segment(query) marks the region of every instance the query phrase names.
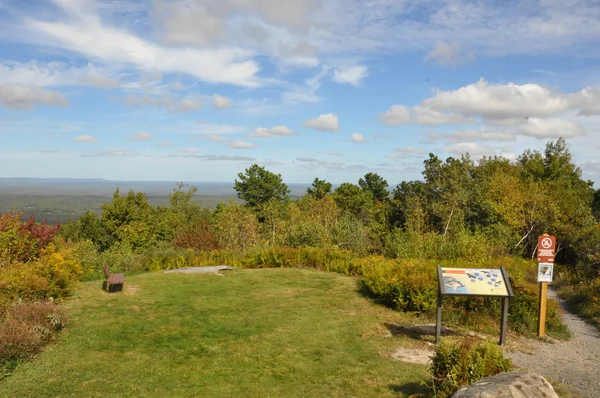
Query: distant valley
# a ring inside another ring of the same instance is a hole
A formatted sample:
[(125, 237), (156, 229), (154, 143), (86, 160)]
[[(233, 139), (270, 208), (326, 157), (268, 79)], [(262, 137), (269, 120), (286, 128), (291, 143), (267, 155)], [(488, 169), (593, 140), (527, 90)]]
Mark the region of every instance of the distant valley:
[[(168, 195), (176, 186), (175, 181), (122, 181), (98, 179), (74, 179), (52, 178), (48, 179), (36, 178), (0, 178), (0, 213), (8, 212), (14, 209), (24, 213), (23, 218), (28, 218), (33, 213), (38, 220), (45, 219), (49, 222), (53, 223), (57, 221), (64, 223), (71, 219), (76, 219), (88, 209), (100, 213), (101, 205), (111, 200), (114, 193), (118, 187), (122, 194), (131, 190), (138, 192), (144, 192), (152, 205), (168, 205)], [(233, 182), (184, 182), (190, 186), (199, 189), (194, 200), (205, 207), (214, 208), (218, 203), (225, 202), (232, 198), (237, 200), (237, 195), (233, 188)], [(293, 198), (304, 194), (309, 184), (288, 184)]]

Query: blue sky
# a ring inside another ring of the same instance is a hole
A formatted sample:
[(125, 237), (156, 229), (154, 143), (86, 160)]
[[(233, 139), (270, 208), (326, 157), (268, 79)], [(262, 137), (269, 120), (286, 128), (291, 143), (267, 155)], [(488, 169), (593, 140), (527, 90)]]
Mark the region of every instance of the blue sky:
[(490, 2), (409, 0), (151, 0), (0, 0), (0, 177), (71, 177), (128, 180), (229, 181), (254, 162), (283, 175), (286, 182), (310, 182), (317, 176), (335, 183), (355, 182), (367, 172), (377, 172), (391, 183), (420, 178), (423, 160), (430, 151), (443, 158), (469, 153), (475, 160), (487, 155), (502, 155), (514, 160), (525, 148), (543, 149), (546, 142), (564, 136), (588, 179), (600, 182), (600, 23), (600, 4), (591, 0), (535, 0)]

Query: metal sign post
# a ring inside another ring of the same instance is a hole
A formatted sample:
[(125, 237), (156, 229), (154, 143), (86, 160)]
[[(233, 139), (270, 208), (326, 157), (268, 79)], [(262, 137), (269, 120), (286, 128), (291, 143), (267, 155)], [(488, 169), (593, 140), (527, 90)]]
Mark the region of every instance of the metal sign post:
[(556, 237), (545, 234), (538, 238), (538, 251), (537, 255), (538, 263), (538, 282), (540, 283), (539, 294), (539, 304), (538, 327), (538, 337), (542, 337), (545, 336), (546, 317), (547, 293), (547, 286), (549, 282), (552, 282), (553, 274), (554, 262), (556, 251)]
[(447, 295), (452, 296), (480, 296), (497, 297), (502, 298), (502, 308), (499, 345), (504, 344), (506, 340), (509, 298), (515, 297), (507, 273), (503, 267), (499, 269), (461, 268), (444, 268), (438, 265), (438, 287), (437, 308), (436, 331), (436, 345), (441, 339), (442, 307), (443, 296)]

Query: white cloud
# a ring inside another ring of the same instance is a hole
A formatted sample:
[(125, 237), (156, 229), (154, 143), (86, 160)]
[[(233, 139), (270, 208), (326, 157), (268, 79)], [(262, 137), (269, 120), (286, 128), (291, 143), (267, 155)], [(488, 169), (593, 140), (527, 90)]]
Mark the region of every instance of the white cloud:
[(25, 20), (26, 26), (34, 31), (38, 32), (38, 41), (44, 41), (46, 44), (73, 51), (108, 64), (119, 65), (131, 65), (146, 70), (151, 69), (166, 73), (185, 73), (207, 82), (218, 83), (227, 83), (242, 86), (258, 86), (256, 75), (259, 69), (258, 65), (250, 59), (252, 53), (236, 48), (221, 47), (214, 49), (210, 48), (164, 47), (143, 39), (122, 29), (104, 25), (96, 14), (83, 3), (61, 2), (56, 5), (71, 13), (72, 18), (65, 22), (47, 22), (30, 18)]
[(168, 141), (163, 141), (158, 145), (161, 147), (167, 147), (171, 146), (171, 143)]
[(267, 22), (282, 26), (296, 30), (300, 30), (308, 28), (309, 24), (309, 17), (319, 4), (318, 0), (288, 1), (282, 3), (278, 0), (230, 0), (230, 4), (237, 7), (242, 10), (253, 12), (258, 12), (261, 17)]
[(450, 142), (483, 141), (483, 140), (492, 141), (516, 141), (516, 133), (510, 131), (483, 129), (478, 130), (458, 130), (444, 136), (442, 136)]
[(230, 107), (231, 105), (231, 101), (229, 98), (215, 94), (216, 95), (213, 95), (213, 106), (219, 109), (226, 109)]
[(353, 142), (362, 143), (366, 142), (365, 138), (362, 134), (358, 133), (352, 133), (351, 135), (351, 139)]
[(188, 99), (181, 99), (180, 101), (176, 101), (167, 109), (171, 112), (178, 113), (186, 113), (191, 111), (196, 110), (201, 106), (201, 103)]
[(446, 113), (427, 108), (420, 106), (416, 106), (411, 109), (414, 115), (414, 122), (421, 125), (434, 126), (456, 124), (465, 124), (474, 122), (473, 118), (466, 117), (462, 115), (454, 113)]
[(539, 139), (554, 138), (560, 138), (558, 137), (569, 138), (586, 135), (585, 129), (581, 126), (567, 120), (561, 119), (548, 119), (528, 118), (526, 123), (519, 126), (518, 129), (521, 134)]
[(198, 151), (198, 149), (194, 148), (185, 148), (180, 151), (183, 153), (191, 154), (193, 153), (197, 153)]
[(224, 137), (214, 134), (210, 135), (209, 135), (208, 139), (211, 141), (216, 142), (226, 142), (230, 141), (230, 140)]
[(88, 135), (81, 135), (76, 137), (73, 139), (77, 142), (86, 143), (95, 143), (97, 142), (96, 138), (93, 137)]
[[(464, 53), (458, 43), (482, 57), (496, 57), (512, 54), (535, 56), (539, 54), (581, 54), (584, 47), (587, 51), (586, 56), (598, 56), (597, 42), (600, 32), (597, 22), (600, 12), (593, 0), (578, 0), (575, 6), (568, 7), (569, 2), (547, 1), (525, 1), (509, 7), (503, 2), (444, 1), (433, 6), (428, 2), (418, 1), (361, 0), (303, 1), (251, 0), (156, 0), (152, 2), (108, 1), (55, 1), (66, 13), (53, 12), (52, 17), (68, 14), (65, 18), (49, 22), (27, 19), (27, 26), (13, 28), (2, 36), (18, 37), (23, 41), (75, 51), (115, 68), (130, 65), (142, 69), (153, 68), (166, 72), (184, 72), (201, 80), (246, 85), (259, 85), (257, 60), (270, 59), (278, 66), (287, 62), (314, 67), (318, 61), (315, 54), (331, 60), (360, 60), (372, 55), (430, 52), (429, 59), (444, 63), (464, 59)], [(150, 32), (157, 42), (138, 35), (134, 32)], [(102, 20), (93, 10), (100, 9)], [(128, 26), (135, 26), (131, 31), (123, 30)]]
[(519, 85), (513, 83), (503, 84), (490, 84), (481, 78), (477, 83), (468, 85), (453, 91), (437, 91), (434, 97), (424, 100), (421, 106), (433, 110), (443, 112), (452, 112), (467, 116), (477, 116), (488, 119), (499, 119), (519, 117), (542, 117), (549, 116), (566, 111), (569, 107), (569, 103), (563, 95), (553, 92), (548, 89), (532, 83)]
[(410, 115), (409, 111), (405, 106), (401, 105), (392, 105), (388, 110), (380, 115), (381, 120), (387, 125), (399, 125), (408, 124), (410, 121)]
[(256, 147), (256, 145), (251, 143), (240, 141), (234, 141), (229, 144), (229, 147), (233, 148), (244, 149), (248, 148), (252, 148)]
[(425, 151), (417, 148), (411, 147), (405, 147), (398, 149), (393, 153), (384, 155), (385, 158), (396, 159), (403, 159), (416, 156), (418, 155), (422, 155), (426, 153)]
[(174, 82), (170, 82), (169, 85), (172, 88), (176, 90), (184, 90), (185, 88), (185, 87), (180, 81), (176, 81)]
[(253, 130), (249, 137), (260, 138), (271, 138), (274, 136), (286, 136), (295, 135), (295, 133), (285, 125), (280, 125), (269, 128), (260, 127)]
[(308, 102), (320, 102), (321, 98), (316, 94), (322, 84), (322, 81), (329, 72), (328, 67), (323, 67), (318, 74), (305, 80), (305, 85), (295, 87), (290, 91), (282, 93), (282, 101), (289, 103)]
[(392, 154), (388, 154), (384, 155), (385, 158), (396, 159), (403, 159), (408, 157), (408, 155), (403, 153), (390, 153)]
[(333, 114), (322, 114), (316, 118), (304, 121), (303, 124), (306, 127), (314, 129), (321, 131), (339, 131), (339, 124), (338, 117)]
[(158, 0), (154, 0), (154, 12), (159, 22), (163, 39), (166, 43), (178, 45), (191, 45), (204, 46), (224, 38), (226, 33), (225, 16), (226, 11), (225, 4), (213, 1), (207, 2), (169, 2)]
[(449, 43), (442, 41), (437, 41), (434, 47), (425, 57), (425, 61), (432, 60), (440, 66), (455, 66), (470, 63), (474, 58), (472, 54), (464, 52), (462, 46), (457, 42)]
[(305, 67), (309, 68), (319, 66), (318, 52), (317, 49), (306, 41), (302, 41), (296, 44), (280, 43), (278, 49), (278, 54), (280, 57), (283, 64), (290, 66)]
[(0, 65), (0, 84), (5, 83), (21, 84), (26, 86), (47, 87), (55, 87), (73, 85), (93, 85), (101, 87), (117, 86), (119, 81), (103, 76), (109, 73), (105, 68), (98, 67), (90, 63), (84, 67), (75, 67), (71, 64), (57, 61), (44, 62), (33, 60), (25, 63), (13, 61), (3, 61)]
[(183, 133), (202, 134), (211, 135), (234, 134), (244, 132), (248, 130), (245, 126), (241, 126), (224, 124), (215, 124), (203, 121), (197, 121), (196, 123), (198, 126), (196, 128), (187, 130), (183, 129), (177, 131)]
[(339, 70), (339, 69), (334, 70), (334, 74), (333, 81), (342, 84), (346, 83), (351, 85), (358, 86), (361, 80), (365, 78), (369, 75), (368, 72), (367, 67), (360, 65), (354, 66), (344, 69)]
[(445, 148), (445, 151), (456, 156), (459, 156), (468, 153), (475, 157), (487, 156), (491, 156), (500, 154), (501, 150), (487, 146), (482, 146), (476, 143), (470, 142), (464, 142), (466, 143), (461, 143), (450, 145)]
[(592, 88), (588, 87), (580, 91), (569, 96), (569, 101), (573, 108), (580, 108), (579, 114), (583, 116), (597, 115), (600, 114), (600, 88)]
[(80, 79), (81, 83), (86, 85), (90, 85), (102, 88), (113, 88), (119, 86), (119, 80), (111, 79), (107, 77), (96, 75), (88, 75), (90, 76), (85, 76)]
[(258, 138), (271, 138), (272, 134), (270, 133), (268, 128), (260, 127), (254, 129), (252, 133), (248, 136)]
[(328, 155), (332, 156), (341, 157), (345, 155), (342, 154), (337, 152), (331, 151), (327, 152)]
[(37, 87), (6, 83), (4, 84), (0, 84), (0, 103), (4, 106), (11, 109), (29, 110), (34, 109), (36, 105), (55, 106), (68, 106), (69, 104), (68, 100), (58, 91), (44, 89)]
[(103, 156), (134, 156), (139, 155), (139, 154), (132, 152), (126, 151), (119, 148), (112, 148), (108, 149), (104, 154), (103, 152)]
[(154, 137), (150, 134), (145, 132), (135, 132), (137, 133), (133, 136), (127, 137), (127, 139), (131, 140), (140, 141), (144, 141), (152, 139)]
[(154, 97), (147, 95), (140, 96), (132, 95), (128, 95), (124, 97), (125, 104), (132, 106), (145, 105), (150, 105), (162, 107), (172, 113), (186, 113), (198, 109), (201, 105), (200, 101), (196, 101), (186, 98), (182, 99), (170, 97)]
[(404, 147), (397, 150), (400, 152), (409, 153), (419, 155), (424, 154), (427, 152), (424, 150), (412, 147)]

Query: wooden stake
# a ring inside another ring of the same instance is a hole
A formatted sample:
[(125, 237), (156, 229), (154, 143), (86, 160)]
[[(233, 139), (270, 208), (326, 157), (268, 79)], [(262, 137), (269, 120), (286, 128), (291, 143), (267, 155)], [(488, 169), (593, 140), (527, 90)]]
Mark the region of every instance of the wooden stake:
[(538, 333), (538, 337), (541, 337), (545, 336), (546, 318), (547, 291), (547, 282), (540, 282), (539, 301), (539, 316)]

